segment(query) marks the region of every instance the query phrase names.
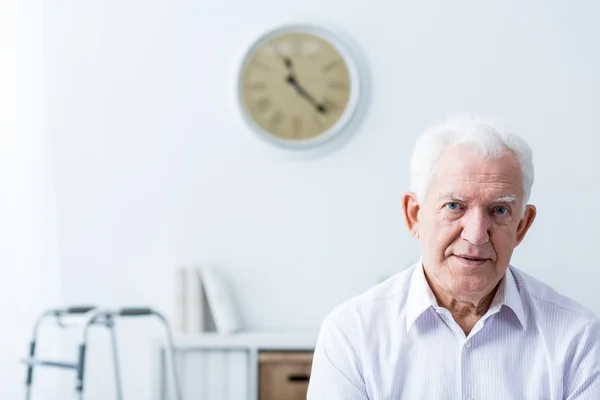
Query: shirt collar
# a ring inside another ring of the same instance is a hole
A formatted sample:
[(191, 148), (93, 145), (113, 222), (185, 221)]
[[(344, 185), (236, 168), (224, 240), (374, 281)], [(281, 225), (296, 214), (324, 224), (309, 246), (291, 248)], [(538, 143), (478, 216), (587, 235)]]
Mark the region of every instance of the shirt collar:
[[(430, 307), (439, 308), (439, 305), (425, 277), (422, 262), (422, 258), (420, 258), (411, 277), (407, 299), (406, 326), (407, 332), (409, 332), (416, 319), (425, 311)], [(501, 281), (490, 307), (488, 314), (499, 312), (503, 304), (508, 307), (514, 312), (524, 329), (526, 329), (526, 317), (522, 302), (510, 265)]]

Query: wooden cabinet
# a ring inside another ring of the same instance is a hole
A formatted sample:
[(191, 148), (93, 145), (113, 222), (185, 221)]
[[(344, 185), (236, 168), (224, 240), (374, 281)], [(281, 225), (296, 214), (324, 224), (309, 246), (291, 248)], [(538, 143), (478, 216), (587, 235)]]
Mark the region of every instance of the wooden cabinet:
[(259, 353), (259, 400), (305, 400), (306, 398), (312, 363), (312, 352), (287, 352), (263, 351)]
[[(317, 331), (292, 333), (244, 332), (228, 335), (212, 333), (189, 336), (179, 336), (175, 338), (176, 356), (184, 399), (203, 400), (305, 400), (311, 370), (313, 353), (317, 337)], [(165, 367), (166, 357), (164, 350), (164, 338), (159, 338), (156, 344), (156, 358), (154, 375), (152, 379), (156, 386), (153, 391), (155, 400), (174, 400), (170, 394), (172, 387), (170, 376)]]

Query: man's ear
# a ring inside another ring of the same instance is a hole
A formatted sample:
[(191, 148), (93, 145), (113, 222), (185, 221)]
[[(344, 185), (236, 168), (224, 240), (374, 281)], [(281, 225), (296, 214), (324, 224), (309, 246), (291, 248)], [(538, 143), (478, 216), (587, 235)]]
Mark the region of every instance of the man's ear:
[(404, 194), (402, 202), (405, 222), (409, 231), (412, 236), (418, 239), (419, 237), (419, 214), (420, 206), (417, 200), (417, 195), (413, 192), (408, 192)]
[(532, 224), (535, 219), (537, 212), (536, 207), (532, 204), (527, 205), (523, 216), (518, 225), (516, 233), (516, 243), (515, 247), (521, 243)]

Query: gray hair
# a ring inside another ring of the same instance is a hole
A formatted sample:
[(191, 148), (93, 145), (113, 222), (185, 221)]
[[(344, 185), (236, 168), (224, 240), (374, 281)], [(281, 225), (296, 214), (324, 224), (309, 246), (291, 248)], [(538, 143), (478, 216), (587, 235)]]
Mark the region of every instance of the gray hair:
[(411, 191), (415, 192), (419, 202), (424, 203), (431, 180), (434, 173), (436, 164), (444, 149), (455, 145), (466, 144), (474, 147), (482, 157), (491, 158), (498, 158), (505, 155), (507, 151), (514, 154), (520, 166), (522, 178), (523, 202), (522, 215), (529, 199), (534, 179), (534, 168), (532, 160), (532, 152), (528, 144), (521, 138), (510, 131), (504, 126), (500, 126), (486, 119), (464, 115), (449, 118), (444, 122), (426, 130), (416, 142), (410, 164), (411, 176)]

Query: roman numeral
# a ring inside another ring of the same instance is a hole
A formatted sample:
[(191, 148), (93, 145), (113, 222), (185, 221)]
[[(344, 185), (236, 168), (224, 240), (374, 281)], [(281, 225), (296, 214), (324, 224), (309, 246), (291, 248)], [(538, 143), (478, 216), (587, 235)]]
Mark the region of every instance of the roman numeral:
[(336, 59), (327, 64), (323, 67), (323, 72), (327, 72), (331, 70), (337, 66), (340, 65), (341, 61), (340, 59)]
[(328, 98), (324, 98), (323, 104), (326, 109), (329, 110), (339, 110), (340, 108), (339, 104)]
[(293, 117), (291, 121), (292, 127), (292, 133), (294, 138), (296, 138), (300, 137), (301, 127), (301, 120), (300, 118), (296, 116), (297, 117)]
[(302, 53), (302, 44), (301, 40), (297, 39), (292, 42), (292, 50), (293, 54), (298, 55)]
[(247, 86), (245, 86), (248, 90), (259, 91), (266, 89), (267, 85), (268, 84), (264, 81), (260, 81), (258, 82), (252, 82), (245, 85)]
[(328, 83), (328, 87), (333, 90), (346, 90), (349, 88), (347, 83), (346, 82), (338, 81), (333, 81)]
[(313, 114), (313, 119), (315, 123), (315, 124), (319, 130), (323, 128), (323, 124), (319, 117), (320, 114)]
[(255, 109), (260, 112), (264, 112), (269, 109), (270, 105), (271, 105), (271, 101), (269, 98), (265, 97), (261, 97), (259, 100), (258, 99), (254, 105)]
[(252, 62), (252, 64), (256, 65), (256, 66), (265, 71), (270, 71), (270, 69), (267, 65), (260, 61), (256, 59), (255, 58)]
[(284, 115), (278, 110), (273, 113), (269, 120), (269, 125), (271, 129), (274, 129), (282, 122)]

